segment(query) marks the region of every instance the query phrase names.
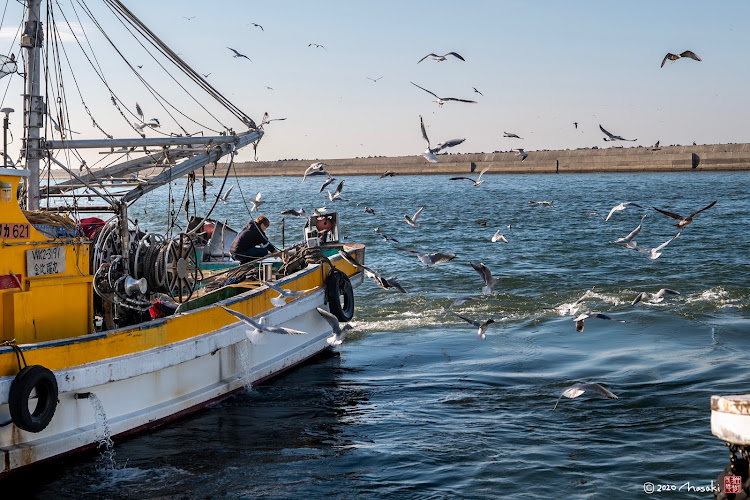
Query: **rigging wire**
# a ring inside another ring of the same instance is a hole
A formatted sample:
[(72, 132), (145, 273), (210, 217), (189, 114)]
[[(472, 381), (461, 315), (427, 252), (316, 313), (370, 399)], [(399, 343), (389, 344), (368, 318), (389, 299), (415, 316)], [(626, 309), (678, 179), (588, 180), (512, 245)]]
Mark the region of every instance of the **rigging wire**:
[(104, 0), (105, 2), (114, 6), (125, 17), (137, 26), (142, 33), (148, 37), (149, 41), (158, 46), (169, 58), (180, 69), (190, 78), (247, 126), (253, 129), (257, 129), (255, 122), (245, 113), (214, 88), (173, 51), (129, 10), (118, 0)]
[[(181, 84), (148, 49), (123, 21), (121, 14), (115, 11), (111, 5), (107, 5), (116, 17), (117, 15), (119, 21), (123, 26), (131, 35), (134, 39), (180, 88), (211, 117), (225, 129), (227, 130), (231, 129), (212, 113)], [(148, 39), (147, 35), (140, 30), (138, 26), (133, 23), (130, 19), (124, 17), (124, 20), (139, 32), (153, 46), (165, 57), (168, 58), (171, 57), (152, 41)], [(176, 108), (173, 108), (180, 114), (197, 125), (216, 133), (220, 132), (200, 123), (186, 115)], [(140, 73), (134, 71), (140, 79)], [(168, 101), (166, 103), (173, 107)]]

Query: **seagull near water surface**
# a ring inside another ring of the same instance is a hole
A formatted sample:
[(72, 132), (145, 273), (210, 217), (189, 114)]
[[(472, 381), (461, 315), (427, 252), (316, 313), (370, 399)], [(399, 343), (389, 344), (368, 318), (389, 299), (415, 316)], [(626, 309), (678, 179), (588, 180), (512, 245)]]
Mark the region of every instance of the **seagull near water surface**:
[(478, 187), (485, 181), (481, 180), (483, 174), (488, 171), (490, 167), (488, 166), (483, 169), (479, 174), (475, 180), (469, 177), (460, 176), (458, 177), (450, 177), (449, 180), (467, 180), (473, 183), (473, 187)]
[(418, 217), (420, 216), (424, 208), (425, 207), (420, 207), (417, 211), (413, 216), (404, 215), (404, 219), (406, 220), (407, 224), (411, 226), (413, 228), (418, 228), (419, 226), (417, 222)]
[(631, 205), (640, 208), (644, 208), (641, 206), (634, 202), (623, 202), (613, 207), (610, 211), (608, 215), (605, 220), (605, 222), (609, 220), (615, 212), (624, 210), (626, 207), (631, 206)]
[(487, 266), (482, 263), (476, 265), (474, 262), (470, 262), (470, 264), (475, 271), (480, 275), (484, 282), (484, 286), (482, 288), (482, 293), (485, 295), (494, 295), (494, 287), (500, 282), (501, 278), (493, 278), (491, 271)]
[(438, 100), (437, 102), (440, 107), (448, 101), (454, 101), (468, 103), (476, 103), (476, 101), (465, 99), (456, 98), (448, 97), (441, 97), (433, 92), (426, 89), (420, 86), (413, 82), (409, 82), (413, 85), (421, 89), (437, 98)]
[(452, 311), (450, 311), (451, 314), (478, 328), (477, 333), (478, 337), (482, 340), (486, 340), (486, 332), (489, 326), (495, 322), (491, 317), (482, 323), (478, 321), (462, 316)]
[(678, 214), (664, 210), (655, 207), (651, 207), (655, 210), (671, 218), (675, 219), (679, 221), (675, 226), (679, 228), (682, 228), (688, 225), (692, 222), (692, 218), (697, 214), (714, 206), (718, 202), (715, 200), (708, 205), (700, 209), (693, 212), (687, 216), (683, 217)]
[(402, 293), (407, 293), (407, 292), (395, 277), (384, 278), (378, 273), (363, 264), (361, 264), (357, 261), (347, 252), (343, 250), (339, 250), (339, 255), (354, 267), (363, 269), (366, 276), (372, 279), (382, 288), (386, 290), (392, 289), (392, 288)]
[(323, 318), (331, 327), (333, 335), (326, 339), (329, 345), (340, 345), (347, 331), (353, 328), (347, 323), (342, 327), (337, 317), (328, 311), (319, 307), (315, 308)]
[(600, 312), (593, 311), (591, 312), (583, 313), (573, 319), (575, 325), (576, 331), (581, 332), (584, 330), (584, 320), (591, 318), (600, 318), (598, 319), (617, 321), (617, 322), (626, 323), (626, 321), (613, 318)]
[(256, 334), (270, 333), (286, 335), (289, 334), (305, 334), (306, 332), (287, 328), (263, 325), (263, 320), (258, 322), (243, 314), (223, 306), (220, 307), (253, 328), (253, 330), (249, 335)]
[(439, 252), (429, 253), (424, 253), (404, 247), (397, 247), (397, 249), (417, 255), (420, 261), (428, 267), (453, 260), (456, 256), (456, 254)]
[(553, 410), (555, 410), (563, 396), (572, 399), (576, 398), (586, 391), (592, 391), (611, 399), (620, 399), (615, 394), (600, 385), (596, 383), (577, 383), (568, 387), (563, 390), (554, 407)]
[(642, 301), (647, 301), (650, 303), (658, 303), (664, 301), (664, 294), (679, 295), (681, 294), (679, 292), (671, 289), (662, 288), (658, 292), (654, 293), (644, 292), (640, 292), (632, 302), (631, 305), (634, 305)]

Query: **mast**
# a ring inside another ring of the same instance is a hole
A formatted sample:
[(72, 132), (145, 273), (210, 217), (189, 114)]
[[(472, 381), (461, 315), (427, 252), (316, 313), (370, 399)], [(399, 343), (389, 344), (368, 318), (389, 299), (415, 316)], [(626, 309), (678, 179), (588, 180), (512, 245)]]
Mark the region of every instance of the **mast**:
[(25, 137), (23, 148), (26, 161), (26, 167), (30, 172), (28, 180), (26, 206), (27, 210), (39, 210), (40, 188), (39, 168), (41, 155), (40, 140), (40, 129), (43, 125), (44, 113), (44, 103), (40, 92), (41, 70), (41, 48), (43, 41), (43, 31), (40, 19), (40, 8), (41, 0), (27, 0), (27, 20), (24, 32), (21, 38), (21, 48), (27, 50), (27, 55), (25, 63), (26, 83), (24, 98), (24, 133)]

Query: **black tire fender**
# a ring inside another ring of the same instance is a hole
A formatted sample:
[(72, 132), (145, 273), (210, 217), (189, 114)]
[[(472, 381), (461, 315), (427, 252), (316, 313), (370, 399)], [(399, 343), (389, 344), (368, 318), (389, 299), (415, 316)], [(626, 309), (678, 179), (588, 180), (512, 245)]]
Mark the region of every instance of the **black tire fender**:
[(352, 286), (348, 276), (344, 273), (338, 270), (334, 270), (329, 276), (326, 283), (326, 288), (328, 299), (330, 312), (340, 321), (347, 322), (353, 318), (354, 312), (354, 295)]
[[(8, 404), (11, 417), (14, 424), (25, 431), (34, 432), (40, 432), (47, 427), (54, 415), (58, 400), (58, 386), (54, 374), (48, 369), (40, 365), (30, 365), (23, 368), (16, 376), (10, 387)], [(29, 407), (30, 394), (36, 389), (37, 402), (32, 412)]]

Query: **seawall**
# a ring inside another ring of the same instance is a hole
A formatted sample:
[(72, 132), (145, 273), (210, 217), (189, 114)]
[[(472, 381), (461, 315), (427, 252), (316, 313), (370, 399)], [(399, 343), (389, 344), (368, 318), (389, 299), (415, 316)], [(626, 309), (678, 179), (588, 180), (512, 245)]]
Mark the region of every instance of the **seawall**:
[(697, 171), (731, 171), (750, 170), (750, 143), (686, 146), (669, 146), (656, 149), (649, 147), (534, 151), (528, 151), (528, 156), (523, 162), (515, 152), (459, 154), (438, 155), (440, 163), (429, 163), (421, 156), (353, 158), (349, 159), (325, 159), (287, 160), (268, 162), (239, 162), (235, 165), (238, 176), (301, 176), (307, 167), (316, 160), (327, 163), (326, 171), (335, 176), (356, 175), (379, 175), (388, 170), (397, 174), (408, 175), (464, 174), (490, 167), (490, 173), (498, 174), (551, 173), (662, 172)]

